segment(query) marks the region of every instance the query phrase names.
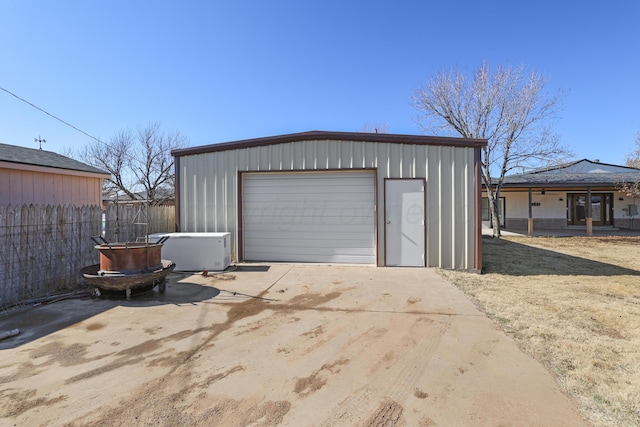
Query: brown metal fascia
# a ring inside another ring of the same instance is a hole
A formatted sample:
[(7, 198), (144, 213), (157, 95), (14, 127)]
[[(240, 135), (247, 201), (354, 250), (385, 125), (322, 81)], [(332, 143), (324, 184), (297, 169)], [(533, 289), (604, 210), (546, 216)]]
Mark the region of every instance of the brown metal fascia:
[(474, 245), (475, 251), (474, 269), (479, 273), (482, 271), (482, 211), (481, 207), (482, 197), (482, 152), (481, 147), (477, 147), (474, 154), (475, 172), (475, 196), (474, 211), (476, 231), (474, 239), (475, 239)]
[[(383, 196), (384, 204), (383, 209), (384, 207), (383, 214), (383, 228), (382, 232), (384, 236), (384, 243), (383, 252), (384, 262), (381, 266), (387, 266), (387, 248), (388, 246), (386, 228), (387, 222), (387, 218), (386, 214), (387, 210), (386, 207), (387, 197), (386, 190), (387, 192), (387, 187), (386, 183), (389, 178), (385, 177), (383, 180)], [(426, 244), (425, 247), (426, 249)], [(426, 260), (426, 255), (425, 258)]]
[[(379, 243), (379, 232), (380, 234), (378, 223), (379, 208), (378, 185), (378, 168), (372, 168), (374, 175), (374, 199), (375, 209), (374, 232), (375, 250), (375, 254), (376, 266), (379, 267), (385, 265), (380, 263), (379, 258), (379, 250), (380, 252)], [(385, 257), (384, 262), (386, 265), (386, 248), (383, 256)], [(385, 238), (385, 248), (386, 246), (386, 236)]]
[(180, 169), (180, 157), (174, 157), (174, 195), (175, 199), (174, 204), (174, 210), (175, 231), (180, 233), (180, 204), (181, 194), (180, 190), (181, 186)]
[(487, 145), (487, 139), (477, 139), (433, 136), (377, 133), (345, 132), (312, 131), (306, 132), (234, 141), (174, 150), (170, 153), (175, 157), (238, 149), (257, 147), (293, 142), (320, 140), (327, 140), (371, 142), (402, 144), (465, 147), (483, 147)]
[(243, 227), (243, 187), (244, 185), (243, 180), (244, 172), (238, 170), (237, 177), (237, 215), (236, 240), (237, 262), (241, 262), (244, 261), (244, 257), (243, 236), (244, 232)]
[(532, 189), (534, 191), (550, 190), (551, 191), (586, 191), (587, 186), (588, 187), (602, 191), (617, 191), (616, 187), (609, 184), (547, 184), (543, 185), (538, 184), (534, 185), (503, 185), (501, 188), (501, 192), (517, 192), (528, 191), (528, 189)]

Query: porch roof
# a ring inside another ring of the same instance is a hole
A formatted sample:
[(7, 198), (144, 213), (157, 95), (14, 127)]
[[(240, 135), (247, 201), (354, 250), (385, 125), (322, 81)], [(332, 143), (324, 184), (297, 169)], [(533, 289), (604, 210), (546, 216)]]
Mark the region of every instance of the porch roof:
[(525, 173), (506, 176), (503, 183), (503, 188), (567, 188), (585, 188), (590, 187), (615, 188), (627, 183), (640, 182), (640, 169), (601, 163), (584, 159), (548, 168), (536, 169)]

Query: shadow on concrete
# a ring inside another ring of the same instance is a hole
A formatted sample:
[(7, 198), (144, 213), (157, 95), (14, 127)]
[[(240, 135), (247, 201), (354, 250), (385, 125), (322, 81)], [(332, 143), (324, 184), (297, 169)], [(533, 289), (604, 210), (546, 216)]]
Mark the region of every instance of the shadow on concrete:
[(119, 296), (113, 295), (98, 297), (85, 297), (54, 302), (15, 308), (0, 315), (0, 333), (17, 329), (21, 330), (17, 336), (0, 341), (0, 350), (18, 347), (22, 345), (63, 329), (117, 307), (146, 307), (170, 304), (179, 305), (191, 305), (217, 297), (220, 293), (219, 289), (215, 287), (189, 282), (190, 274), (172, 273), (166, 279), (166, 292), (160, 293), (157, 287), (146, 292), (135, 295), (128, 301), (123, 294)]
[(235, 270), (235, 271), (244, 272), (265, 272), (269, 271), (270, 267), (269, 265), (258, 265), (248, 264), (244, 264), (242, 265), (238, 265)]
[(492, 273), (516, 276), (547, 275), (559, 275), (572, 276), (576, 275), (591, 276), (614, 276), (625, 275), (640, 276), (640, 271), (619, 266), (570, 255), (546, 249), (536, 247), (504, 239), (495, 239), (488, 237), (483, 237), (483, 275)]

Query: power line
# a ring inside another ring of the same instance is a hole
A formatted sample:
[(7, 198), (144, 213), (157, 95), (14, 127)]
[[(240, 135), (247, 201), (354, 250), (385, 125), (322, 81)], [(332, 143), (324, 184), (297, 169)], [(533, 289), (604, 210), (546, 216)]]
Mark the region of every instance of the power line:
[(82, 130), (71, 124), (56, 116), (37, 106), (23, 98), (4, 88), (0, 86), (0, 90), (1, 90), (9, 94), (33, 107), (55, 119), (83, 134), (102, 144), (107, 145), (106, 143)]
[[(35, 105), (27, 100), (0, 86), (0, 90), (1, 90), (9, 94), (35, 108), (44, 113), (68, 126), (81, 133), (91, 138), (99, 143), (109, 147), (110, 145), (93, 136), (71, 124), (58, 117)], [(166, 152), (171, 150), (173, 148), (168, 148), (160, 152), (164, 154)], [(128, 158), (133, 159), (135, 158), (133, 156), (127, 155)]]

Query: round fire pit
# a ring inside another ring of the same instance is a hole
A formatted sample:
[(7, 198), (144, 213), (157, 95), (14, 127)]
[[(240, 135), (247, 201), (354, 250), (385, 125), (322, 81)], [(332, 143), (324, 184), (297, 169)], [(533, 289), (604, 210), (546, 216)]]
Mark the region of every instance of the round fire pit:
[(137, 242), (110, 243), (101, 237), (91, 237), (98, 244), (94, 247), (99, 251), (99, 264), (91, 265), (80, 270), (87, 283), (103, 290), (116, 291), (125, 291), (127, 299), (131, 296), (132, 290), (158, 286), (161, 293), (165, 291), (165, 278), (177, 266), (173, 261), (161, 259), (161, 249), (168, 236), (153, 243), (147, 242), (143, 243)]
[(152, 243), (126, 242), (124, 243), (112, 243), (95, 245), (95, 247), (100, 253), (100, 270), (107, 272), (134, 273), (154, 271), (162, 268), (161, 249), (163, 244)]
[(162, 260), (160, 268), (154, 271), (137, 273), (122, 273), (102, 271), (99, 264), (88, 266), (81, 269), (81, 273), (88, 284), (105, 291), (125, 292), (127, 299), (131, 297), (132, 291), (141, 290), (148, 290), (158, 285), (161, 293), (165, 292), (166, 286), (165, 282), (166, 276), (175, 269), (176, 264), (169, 260)]

